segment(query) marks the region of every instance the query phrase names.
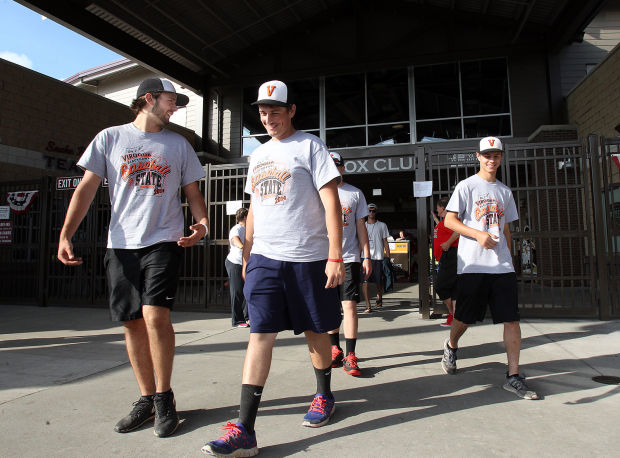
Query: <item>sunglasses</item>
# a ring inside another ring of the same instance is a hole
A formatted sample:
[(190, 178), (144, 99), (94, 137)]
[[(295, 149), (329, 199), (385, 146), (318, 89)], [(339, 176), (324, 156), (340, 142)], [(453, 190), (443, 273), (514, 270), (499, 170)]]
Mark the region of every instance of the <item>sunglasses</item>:
[(375, 210), (369, 210), (370, 213), (374, 213), (377, 211)]

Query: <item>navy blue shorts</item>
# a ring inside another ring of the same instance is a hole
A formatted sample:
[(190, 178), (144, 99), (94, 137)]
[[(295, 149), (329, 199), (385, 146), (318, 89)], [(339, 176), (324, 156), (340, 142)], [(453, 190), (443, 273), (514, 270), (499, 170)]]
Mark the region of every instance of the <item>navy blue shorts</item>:
[(252, 333), (275, 333), (285, 330), (293, 330), (296, 335), (306, 331), (322, 333), (338, 328), (341, 323), (340, 302), (336, 288), (325, 289), (327, 278), (325, 274), (326, 260), (311, 262), (290, 262), (274, 260), (258, 254), (252, 254), (247, 262), (244, 293), (248, 306)]

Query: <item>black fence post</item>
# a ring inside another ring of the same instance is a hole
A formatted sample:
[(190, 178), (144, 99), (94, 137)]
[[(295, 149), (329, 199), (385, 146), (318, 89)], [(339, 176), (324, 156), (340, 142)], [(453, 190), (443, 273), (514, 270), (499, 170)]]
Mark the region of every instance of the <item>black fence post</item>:
[(597, 275), (598, 279), (599, 315), (599, 320), (610, 320), (610, 314), (609, 280), (604, 228), (605, 222), (605, 217), (602, 202), (604, 196), (600, 195), (603, 190), (601, 183), (601, 168), (598, 136), (592, 134), (588, 136), (587, 142), (591, 161), (590, 168), (592, 176), (592, 196), (594, 212), (593, 222), (594, 234), (594, 251), (596, 255)]
[(48, 276), (49, 256), (49, 241), (51, 229), (50, 226), (49, 207), (51, 191), (51, 176), (44, 176), (41, 181), (40, 190), (40, 198), (39, 247), (38, 278), (38, 305), (42, 307), (47, 307)]
[[(420, 308), (420, 312), (425, 320), (430, 318), (430, 308), (429, 291), (430, 287), (428, 273), (428, 267), (430, 262), (429, 253), (428, 222), (427, 197), (417, 198), (416, 198), (418, 251), (417, 255), (418, 267), (418, 284)], [(416, 150), (416, 162), (415, 181), (426, 181), (426, 172), (425, 149), (421, 147)]]

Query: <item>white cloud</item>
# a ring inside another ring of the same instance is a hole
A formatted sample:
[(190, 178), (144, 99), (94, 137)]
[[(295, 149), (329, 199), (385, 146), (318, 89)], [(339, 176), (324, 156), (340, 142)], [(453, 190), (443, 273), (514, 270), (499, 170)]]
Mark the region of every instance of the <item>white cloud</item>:
[(47, 17), (42, 15), (41, 16), (41, 20), (44, 21), (48, 18)]
[(32, 61), (27, 55), (23, 54), (18, 54), (14, 52), (8, 51), (0, 51), (0, 58), (4, 59), (27, 68), (32, 69), (33, 65)]

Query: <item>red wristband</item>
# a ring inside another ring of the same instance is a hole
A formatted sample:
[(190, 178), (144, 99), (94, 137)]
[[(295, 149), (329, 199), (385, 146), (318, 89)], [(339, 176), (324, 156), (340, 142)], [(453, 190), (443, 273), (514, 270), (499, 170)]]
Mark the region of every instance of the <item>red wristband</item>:
[(341, 258), (338, 259), (328, 258), (328, 262), (343, 262), (343, 259)]

